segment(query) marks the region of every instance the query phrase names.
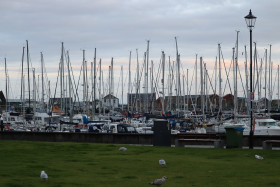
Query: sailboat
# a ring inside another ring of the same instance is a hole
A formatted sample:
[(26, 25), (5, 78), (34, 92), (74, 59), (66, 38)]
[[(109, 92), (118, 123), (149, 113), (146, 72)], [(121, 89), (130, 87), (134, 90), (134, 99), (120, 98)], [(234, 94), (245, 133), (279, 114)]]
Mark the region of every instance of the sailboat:
[(27, 67), (28, 73), (28, 107), (26, 109), (25, 117), (26, 121), (31, 121), (33, 118), (34, 113), (33, 112), (31, 106), (30, 91), (30, 79), (29, 75), (30, 77), (29, 69), (30, 71), (29, 63), (30, 65), (29, 58), (30, 56), (29, 51), (28, 40), (26, 40), (27, 50), (27, 63), (28, 69)]

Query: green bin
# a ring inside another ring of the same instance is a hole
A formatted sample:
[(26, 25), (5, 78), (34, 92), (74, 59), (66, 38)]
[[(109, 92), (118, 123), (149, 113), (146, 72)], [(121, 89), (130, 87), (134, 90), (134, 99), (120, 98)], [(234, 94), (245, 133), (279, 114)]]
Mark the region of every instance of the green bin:
[(225, 127), (226, 131), (226, 148), (242, 148), (243, 144), (243, 132), (244, 128), (242, 126), (238, 126), (236, 125), (234, 126), (229, 126)]

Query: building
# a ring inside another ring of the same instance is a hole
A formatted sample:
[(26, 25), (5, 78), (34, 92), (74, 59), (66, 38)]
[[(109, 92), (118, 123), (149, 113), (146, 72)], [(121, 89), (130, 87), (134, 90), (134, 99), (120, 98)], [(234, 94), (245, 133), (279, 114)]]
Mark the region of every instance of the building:
[(119, 99), (111, 94), (106, 95), (102, 100), (103, 106), (103, 107), (111, 109), (116, 108), (120, 107), (119, 106)]
[(127, 96), (127, 101), (129, 106), (133, 108), (133, 110), (136, 110), (136, 107), (137, 105), (138, 111), (145, 111), (147, 107), (149, 112), (150, 111), (152, 107), (152, 103), (155, 103), (156, 99), (156, 93), (128, 93)]

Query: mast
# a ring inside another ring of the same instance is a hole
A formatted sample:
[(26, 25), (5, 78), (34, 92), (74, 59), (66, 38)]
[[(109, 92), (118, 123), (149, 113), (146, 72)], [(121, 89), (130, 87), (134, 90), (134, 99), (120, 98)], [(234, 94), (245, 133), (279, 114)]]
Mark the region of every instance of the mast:
[(201, 84), (201, 109), (203, 116), (203, 120), (205, 115), (204, 104), (204, 88), (203, 79), (204, 81), (203, 72), (203, 61), (201, 56), (200, 59), (200, 70)]
[(207, 72), (206, 63), (203, 62), (204, 66), (204, 88), (205, 102), (204, 107), (205, 105), (205, 110), (207, 113), (208, 109), (208, 90), (207, 85), (208, 87), (207, 82)]
[(70, 62), (69, 51), (67, 51), (67, 57), (68, 61), (67, 59), (68, 76), (68, 81), (69, 87), (68, 85), (69, 93), (69, 112), (70, 122), (73, 122), (73, 118), (72, 103), (72, 94), (71, 92), (72, 88), (72, 84), (70, 70)]
[(123, 80), (123, 66), (121, 66), (121, 78), (122, 84), (121, 82), (122, 92), (122, 112), (123, 110), (123, 87), (124, 89)]
[[(214, 69), (215, 77), (215, 88), (214, 93), (216, 97), (217, 93), (217, 57), (216, 55), (215, 66), (215, 71)], [(216, 110), (217, 104), (216, 98), (215, 97), (214, 102), (214, 107)]]
[(109, 75), (108, 73), (109, 77), (109, 85), (108, 83), (109, 87), (109, 96), (108, 94), (109, 98), (109, 107), (110, 105), (109, 109), (112, 110), (111, 96), (111, 66), (109, 66)]
[(183, 97), (184, 103), (183, 101), (184, 106), (183, 104), (184, 113), (185, 115), (186, 109), (186, 102), (185, 104), (186, 100), (186, 99), (185, 95), (186, 97), (185, 91), (185, 75), (183, 75)]
[(82, 64), (83, 74), (83, 113), (86, 113), (86, 107), (87, 109), (86, 102), (86, 94), (87, 90), (86, 77), (85, 70), (86, 72), (86, 67), (85, 54), (85, 50), (83, 50), (83, 60)]
[(265, 109), (268, 109), (267, 102), (267, 91), (266, 93), (267, 87), (267, 49), (265, 49), (265, 84), (264, 88), (265, 94), (265, 103), (264, 103), (265, 105)]
[(272, 93), (272, 69), (271, 54), (271, 46), (273, 45), (270, 45), (269, 58), (269, 93), (268, 108), (268, 113), (270, 114), (271, 109)]
[(164, 80), (165, 70), (165, 54), (163, 50), (162, 53), (162, 82), (161, 80), (162, 84), (162, 113), (164, 116), (165, 112), (165, 101), (164, 103), (165, 99), (165, 93), (164, 88), (165, 80), (164, 82), (165, 78)]
[(101, 59), (100, 57), (99, 64), (99, 115), (101, 115), (101, 97), (102, 99), (101, 92), (101, 85), (102, 87), (101, 82), (101, 76), (102, 78), (101, 69)]
[[(254, 47), (255, 45), (254, 52), (254, 67), (253, 82), (253, 88), (254, 96), (256, 92), (258, 93), (258, 97), (260, 96), (259, 91), (259, 85), (258, 87), (259, 80), (259, 76), (258, 72), (259, 73), (258, 69), (257, 56), (256, 42), (254, 42)], [(257, 101), (256, 106), (256, 110), (259, 111), (259, 105)], [(255, 90), (257, 89), (257, 91)], [(256, 87), (257, 85), (257, 88)], [(257, 100), (258, 102), (258, 99)]]
[(139, 89), (140, 85), (139, 78), (139, 70), (140, 72), (139, 67), (138, 53), (138, 49), (136, 49), (137, 61), (137, 68), (136, 72), (137, 70), (136, 77), (137, 75), (136, 82), (137, 82), (136, 85), (137, 88), (135, 89), (137, 90), (136, 93), (136, 109), (137, 113), (139, 110), (138, 106), (139, 98)]
[(94, 60), (94, 65), (93, 69), (94, 67), (94, 73), (93, 71), (94, 75), (93, 90), (93, 94), (94, 92), (93, 97), (93, 105), (94, 103), (93, 107), (93, 111), (92, 116), (93, 114), (93, 120), (95, 116), (96, 104), (96, 49), (95, 47)]
[(245, 52), (245, 68), (246, 84), (246, 95), (247, 93), (246, 98), (247, 112), (248, 116), (250, 112), (249, 110), (250, 106), (250, 99), (249, 101), (250, 97), (249, 86), (248, 81), (249, 83), (248, 74), (248, 70), (247, 65), (248, 67), (247, 62), (247, 54), (246, 45), (244, 46)]
[[(104, 95), (105, 91), (104, 88), (105, 90), (104, 85), (104, 80), (103, 71), (101, 71), (101, 79), (103, 91), (102, 97), (104, 101)], [(103, 104), (103, 114), (105, 117), (105, 108)]]
[(94, 89), (94, 85), (93, 81), (94, 83), (93, 78), (93, 62), (91, 62), (91, 89), (92, 87), (91, 91), (91, 95), (92, 107), (91, 111), (92, 119), (94, 119), (94, 109), (95, 111), (94, 107), (94, 103), (93, 105), (94, 99), (94, 93), (93, 95)]
[(21, 76), (21, 97), (22, 111), (22, 115), (24, 111), (24, 103), (25, 105), (24, 98), (24, 86), (23, 88), (24, 84), (24, 77), (23, 72), (24, 58), (24, 51), (25, 47), (23, 47), (22, 58), (22, 64), (21, 69), (22, 67)]
[[(234, 68), (235, 66), (234, 73), (235, 74), (234, 77), (235, 77), (234, 82), (234, 121), (237, 122), (237, 118), (236, 118), (238, 111), (237, 112), (238, 108), (238, 93), (237, 80), (238, 64), (238, 41), (239, 31), (236, 31), (237, 33), (236, 47), (235, 60), (235, 64)], [(234, 51), (233, 53), (233, 64), (234, 62)]]
[[(113, 68), (113, 58), (112, 56), (111, 63), (111, 86), (110, 84), (111, 88), (111, 92), (110, 95), (111, 93), (110, 97), (112, 100), (112, 97), (114, 93), (114, 83)], [(114, 112), (114, 103), (112, 103), (112, 109)], [(113, 101), (109, 101), (111, 102)]]
[(220, 60), (221, 49), (220, 44), (218, 44), (219, 58), (218, 56), (219, 60), (219, 115), (221, 115), (222, 109), (222, 93), (221, 78), (221, 58)]
[(6, 111), (6, 122), (8, 122), (8, 114), (7, 116), (8, 110), (8, 103), (9, 99), (8, 94), (8, 75), (7, 70), (6, 57), (5, 60), (5, 74), (6, 88), (5, 90), (6, 94), (6, 101), (5, 105)]
[[(51, 101), (50, 100), (50, 94), (51, 96), (50, 87), (50, 81), (48, 81), (48, 101)], [(50, 104), (50, 102), (47, 102), (47, 110), (50, 110), (46, 112), (49, 112), (49, 115), (51, 115), (51, 109), (48, 107), (52, 106)], [(49, 120), (49, 122), (50, 122), (50, 121)]]
[(42, 86), (41, 84), (42, 88), (42, 103), (44, 109), (44, 71), (43, 73), (44, 70), (43, 69), (44, 65), (43, 54), (41, 51), (41, 78)]
[[(132, 107), (131, 98), (132, 100), (131, 96), (132, 98), (131, 93), (131, 52), (130, 50), (129, 59), (129, 76), (128, 91), (128, 97), (129, 95), (128, 99), (127, 103), (128, 102), (127, 106), (128, 104), (128, 113), (129, 111), (132, 111)], [(131, 110), (130, 109), (129, 107), (131, 107)]]
[(279, 108), (279, 79), (280, 81), (279, 76), (279, 64), (278, 67), (278, 74), (277, 72), (278, 76), (278, 95), (277, 93), (278, 97), (278, 110)]
[(189, 74), (188, 76), (189, 72), (188, 74), (189, 69), (187, 69), (187, 111), (189, 111), (189, 105), (188, 107), (189, 103), (189, 82), (188, 78)]
[(89, 62), (85, 61), (85, 77), (86, 85), (85, 83), (86, 87), (86, 94), (85, 92), (86, 100), (86, 105), (85, 109), (86, 107), (86, 113), (88, 117), (89, 115), (89, 95), (88, 97), (89, 92), (89, 88), (88, 73), (88, 63)]
[(235, 54), (235, 48), (232, 48), (233, 52), (232, 54), (233, 70), (233, 75), (234, 91), (234, 113), (233, 111), (234, 115), (234, 121), (236, 124), (237, 120), (236, 116), (237, 112), (236, 99), (236, 75), (235, 71), (236, 71)]
[(145, 74), (146, 78), (146, 82), (145, 86), (146, 90), (146, 112), (148, 112), (148, 104), (149, 100), (148, 95), (148, 77), (149, 63), (149, 39), (147, 42), (146, 60), (146, 70)]
[(154, 112), (154, 93), (153, 95), (154, 91), (154, 87), (153, 83), (154, 79), (153, 73), (153, 69), (154, 65), (152, 60), (151, 62), (151, 66), (150, 70), (151, 76), (150, 74), (151, 78), (150, 77), (151, 81), (151, 95), (152, 99), (151, 97), (151, 104), (152, 108), (151, 111), (153, 115)]
[(65, 97), (64, 94), (64, 43), (62, 42), (61, 54), (60, 65), (61, 63), (60, 68), (60, 79), (61, 87), (60, 85), (61, 91), (61, 99), (60, 97), (61, 110), (64, 110), (63, 103), (63, 98)]
[(27, 62), (28, 68), (27, 66), (28, 70), (28, 92), (29, 96), (28, 101), (28, 108), (27, 113), (31, 113), (31, 108), (30, 104), (31, 106), (30, 97), (30, 80), (29, 65), (29, 53), (28, 40), (26, 40), (27, 48)]
[(32, 96), (33, 100), (33, 112), (37, 111), (36, 110), (36, 87), (35, 72), (35, 68), (32, 68), (33, 76), (33, 98)]
[(198, 88), (197, 90), (198, 82), (197, 84), (198, 77), (197, 73), (198, 65), (197, 66), (198, 62), (197, 59), (198, 55), (196, 53), (195, 67), (195, 112), (196, 110), (197, 104), (198, 100), (197, 102), (198, 96), (197, 98), (198, 94)]
[(169, 81), (168, 85), (169, 89), (168, 88), (169, 94), (169, 100), (168, 98), (169, 104), (169, 110), (171, 111), (172, 110), (171, 106), (172, 96), (172, 83), (171, 68), (171, 64), (170, 55), (169, 57), (169, 80), (167, 81)]
[(176, 95), (177, 96), (176, 103), (177, 109), (179, 109), (180, 108), (179, 103), (180, 105), (180, 101), (179, 96), (181, 96), (181, 91), (180, 76), (180, 57), (178, 52), (178, 48), (177, 39), (175, 36), (176, 52), (176, 62), (177, 66), (176, 71), (177, 69), (176, 73), (177, 71), (177, 82), (176, 87), (177, 85), (176, 92), (177, 92)]

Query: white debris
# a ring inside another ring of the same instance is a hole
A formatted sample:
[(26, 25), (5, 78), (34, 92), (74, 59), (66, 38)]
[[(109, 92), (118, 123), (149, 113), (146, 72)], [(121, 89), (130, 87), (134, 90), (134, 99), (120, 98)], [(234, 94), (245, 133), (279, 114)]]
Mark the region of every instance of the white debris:
[(124, 147), (120, 147), (119, 150), (120, 151), (126, 151), (128, 149)]
[(167, 177), (165, 176), (164, 175), (161, 179), (157, 179), (150, 183), (148, 183), (152, 185), (156, 185), (160, 186), (161, 185), (166, 181)]
[(166, 161), (162, 159), (160, 159), (159, 162), (160, 165), (165, 166), (166, 165)]
[(41, 171), (41, 176), (40, 174), (41, 179), (45, 180), (49, 179), (48, 178), (47, 172), (46, 174), (45, 171)]
[(255, 158), (261, 160), (265, 159), (263, 157), (259, 155), (255, 155)]

